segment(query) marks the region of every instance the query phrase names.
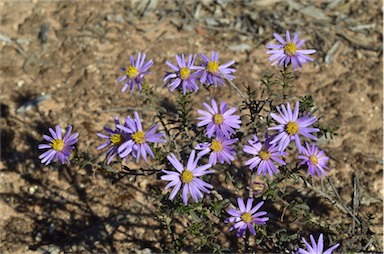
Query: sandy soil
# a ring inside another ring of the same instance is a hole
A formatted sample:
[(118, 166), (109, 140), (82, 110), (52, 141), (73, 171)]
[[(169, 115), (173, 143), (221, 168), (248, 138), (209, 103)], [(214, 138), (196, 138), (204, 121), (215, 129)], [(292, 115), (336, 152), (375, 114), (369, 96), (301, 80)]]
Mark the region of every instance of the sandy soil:
[[(154, 90), (167, 104), (174, 105), (175, 96), (163, 88), (162, 77), (167, 68), (165, 60), (174, 61), (174, 54), (209, 54), (212, 50), (219, 51), (221, 59), (236, 61), (236, 83), (259, 87), (261, 74), (266, 69), (277, 72), (277, 67), (271, 67), (266, 54), (265, 44), (273, 39), (272, 32), (284, 33), (286, 29), (298, 32), (307, 39), (306, 47), (316, 49), (315, 61), (297, 72), (292, 93), (298, 96), (312, 95), (323, 124), (339, 128), (337, 137), (322, 143), (323, 148), (331, 155), (330, 176), (346, 204), (352, 204), (351, 192), (354, 177), (358, 176), (361, 190), (360, 215), (365, 218), (372, 213), (371, 229), (381, 240), (382, 236), (383, 178), (383, 118), (382, 1), (310, 1), (292, 1), (266, 0), (245, 2), (204, 0), (200, 3), (191, 1), (131, 1), (92, 2), (72, 1), (34, 1), (30, 2), (4, 1), (0, 3), (1, 25), (0, 29), (1, 137), (1, 206), (0, 210), (2, 243), (0, 249), (3, 254), (38, 250), (59, 251), (125, 252), (147, 248), (161, 253), (170, 239), (154, 218), (153, 200), (149, 195), (157, 176), (126, 178), (112, 185), (113, 176), (93, 172), (87, 168), (45, 167), (39, 163), (37, 147), (48, 128), (57, 124), (63, 127), (71, 123), (80, 134), (79, 151), (88, 151), (93, 158), (101, 155), (95, 148), (102, 142), (96, 135), (105, 124), (112, 125), (115, 114), (123, 118), (137, 110), (148, 120), (153, 114), (142, 102), (143, 98), (136, 93), (122, 93), (115, 79), (121, 75), (119, 68), (127, 65), (129, 55), (144, 52), (155, 62), (147, 81), (155, 86)], [(238, 106), (242, 99), (227, 85), (217, 90), (214, 95)], [(49, 96), (37, 106), (27, 107), (27, 103), (43, 95)], [(209, 96), (205, 91), (198, 91), (196, 105)]]

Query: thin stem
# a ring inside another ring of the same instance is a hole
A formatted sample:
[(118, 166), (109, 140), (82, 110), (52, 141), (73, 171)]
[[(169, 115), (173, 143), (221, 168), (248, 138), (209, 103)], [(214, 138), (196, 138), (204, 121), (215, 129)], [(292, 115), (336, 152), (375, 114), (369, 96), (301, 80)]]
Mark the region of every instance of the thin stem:
[(327, 199), (333, 204), (341, 211), (346, 214), (349, 214), (355, 222), (359, 225), (361, 224), (360, 220), (350, 211), (350, 209), (343, 204), (341, 199), (338, 193), (330, 179), (328, 179), (328, 181), (330, 184), (335, 194), (338, 198), (339, 199), (338, 201), (333, 198), (329, 195), (321, 190), (318, 189), (313, 187), (304, 177), (301, 177), (301, 178), (304, 182), (308, 188), (317, 193), (318, 195), (323, 197)]
[(146, 98), (152, 108), (155, 112), (157, 117), (162, 125), (166, 133), (166, 137), (168, 141), (170, 140), (171, 136), (169, 131), (167, 128), (162, 115), (158, 109), (158, 107), (154, 101), (153, 102), (151, 91), (148, 87), (147, 85), (143, 85), (143, 91)]
[(232, 80), (226, 79), (229, 84), (244, 100), (248, 105), (250, 102), (248, 96), (243, 94), (242, 91), (231, 81)]

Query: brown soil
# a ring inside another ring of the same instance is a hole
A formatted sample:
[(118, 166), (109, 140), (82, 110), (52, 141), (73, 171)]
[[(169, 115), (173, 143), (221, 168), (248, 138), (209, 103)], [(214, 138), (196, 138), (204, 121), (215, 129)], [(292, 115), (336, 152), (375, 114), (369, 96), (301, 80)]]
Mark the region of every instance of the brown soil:
[[(323, 143), (321, 147), (331, 155), (329, 176), (337, 187), (345, 204), (351, 205), (354, 176), (358, 176), (360, 183), (360, 215), (365, 218), (372, 213), (371, 229), (378, 239), (382, 239), (383, 175), (383, 122), (382, 1), (292, 1), (266, 0), (245, 2), (204, 0), (200, 3), (193, 1), (112, 1), (108, 2), (64, 1), (4, 1), (0, 3), (1, 26), (0, 30), (1, 120), (1, 205), (0, 209), (1, 235), (0, 253), (17, 253), (33, 251), (113, 252), (126, 253), (147, 248), (156, 252), (163, 252), (170, 240), (166, 232), (154, 218), (153, 199), (148, 195), (157, 181), (156, 176), (129, 177), (112, 184), (114, 176), (93, 172), (89, 168), (44, 166), (38, 161), (39, 152), (36, 148), (49, 127), (59, 124), (62, 128), (71, 123), (80, 136), (77, 150), (90, 153), (94, 158), (101, 155), (95, 148), (102, 143), (95, 133), (102, 131), (104, 124), (112, 126), (114, 116), (126, 117), (136, 110), (148, 120), (154, 115), (144, 104), (139, 93), (122, 92), (115, 79), (121, 75), (120, 67), (127, 65), (129, 55), (144, 52), (155, 62), (147, 81), (155, 86), (154, 90), (166, 104), (174, 105), (175, 95), (163, 88), (162, 77), (167, 68), (165, 60), (174, 61), (174, 54), (208, 54), (213, 50), (220, 52), (220, 59), (236, 61), (236, 82), (241, 88), (244, 83), (258, 89), (262, 72), (267, 69), (278, 73), (277, 67), (271, 67), (266, 54), (265, 44), (273, 39), (273, 32), (297, 31), (307, 39), (306, 47), (317, 49), (313, 62), (296, 72), (292, 94), (297, 96), (312, 95), (323, 124), (338, 127), (338, 136)], [(214, 96), (238, 106), (242, 101), (228, 85), (216, 90)], [(201, 89), (194, 100), (196, 107), (201, 107), (201, 100), (206, 100), (210, 94)], [(42, 95), (51, 96), (38, 105), (25, 108), (27, 102)]]

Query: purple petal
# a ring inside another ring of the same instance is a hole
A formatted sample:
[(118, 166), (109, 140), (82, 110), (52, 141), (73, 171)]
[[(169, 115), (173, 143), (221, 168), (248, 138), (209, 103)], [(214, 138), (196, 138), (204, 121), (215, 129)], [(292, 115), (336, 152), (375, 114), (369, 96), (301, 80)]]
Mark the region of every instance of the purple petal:
[(189, 204), (188, 203), (188, 184), (184, 184), (182, 194), (182, 198), (185, 205)]
[(242, 198), (238, 197), (237, 199), (238, 205), (239, 208), (241, 213), (247, 212), (246, 211), (246, 210), (244, 202)]
[(170, 195), (170, 200), (174, 200), (173, 199), (180, 189), (181, 185), (181, 182), (180, 182), (176, 184), (172, 191)]
[(285, 42), (283, 38), (279, 35), (276, 33), (273, 34), (274, 36), (280, 43), (285, 44)]

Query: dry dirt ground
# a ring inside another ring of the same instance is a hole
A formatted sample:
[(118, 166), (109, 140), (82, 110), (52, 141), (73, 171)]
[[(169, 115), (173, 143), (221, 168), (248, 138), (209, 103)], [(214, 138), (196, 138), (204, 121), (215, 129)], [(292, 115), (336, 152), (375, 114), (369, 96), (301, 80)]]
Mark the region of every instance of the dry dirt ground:
[[(148, 195), (154, 182), (158, 181), (155, 176), (127, 178), (112, 184), (113, 177), (77, 167), (68, 168), (41, 165), (38, 159), (39, 153), (36, 148), (49, 127), (59, 124), (62, 128), (71, 123), (80, 135), (78, 151), (87, 151), (94, 157), (101, 155), (95, 148), (102, 143), (95, 133), (102, 131), (104, 124), (112, 125), (114, 116), (126, 117), (136, 110), (149, 120), (153, 113), (142, 105), (142, 98), (136, 93), (122, 92), (115, 79), (121, 75), (119, 68), (127, 65), (129, 55), (144, 52), (155, 62), (147, 81), (155, 86), (155, 92), (167, 103), (174, 103), (175, 97), (163, 88), (162, 77), (167, 68), (165, 60), (174, 61), (174, 54), (209, 54), (212, 50), (219, 51), (222, 61), (235, 59), (237, 69), (235, 82), (240, 86), (245, 83), (258, 89), (262, 72), (267, 69), (277, 73), (277, 67), (271, 67), (267, 58), (265, 44), (273, 40), (272, 32), (298, 31), (307, 40), (306, 47), (316, 49), (315, 60), (295, 73), (293, 93), (298, 96), (312, 95), (323, 123), (339, 128), (337, 137), (323, 144), (323, 148), (331, 157), (329, 174), (347, 205), (352, 203), (353, 177), (358, 176), (360, 188), (360, 216), (373, 215), (371, 229), (378, 238), (382, 239), (383, 175), (383, 122), (382, 1), (281, 1), (277, 0), (243, 1), (218, 0), (192, 1), (138, 1), (0, 1), (1, 26), (0, 30), (1, 138), (1, 178), (0, 189), (1, 253), (18, 253), (44, 249), (50, 251), (129, 252), (146, 248), (156, 252), (162, 252), (170, 238), (153, 218), (153, 201)], [(217, 90), (215, 96), (229, 101), (232, 105), (241, 104), (241, 99), (227, 86)], [(48, 95), (38, 106), (26, 104), (43, 95)], [(200, 98), (207, 99), (206, 91), (199, 91)]]

